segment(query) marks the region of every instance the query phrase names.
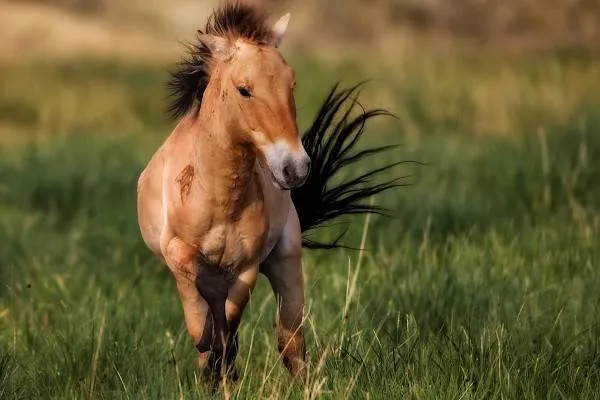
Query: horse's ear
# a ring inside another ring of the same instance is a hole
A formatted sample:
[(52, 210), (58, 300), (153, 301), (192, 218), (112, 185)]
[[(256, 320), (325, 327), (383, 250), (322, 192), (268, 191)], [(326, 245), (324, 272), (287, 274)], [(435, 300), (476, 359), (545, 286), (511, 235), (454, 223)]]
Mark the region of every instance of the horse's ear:
[(231, 46), (230, 45), (229, 41), (225, 38), (209, 34), (205, 34), (201, 31), (197, 31), (198, 39), (201, 42), (207, 47), (209, 48), (213, 56), (225, 59), (229, 56)]
[(280, 45), (287, 30), (291, 14), (287, 13), (278, 20), (274, 25), (272, 29), (273, 36), (272, 39), (272, 45), (276, 47)]

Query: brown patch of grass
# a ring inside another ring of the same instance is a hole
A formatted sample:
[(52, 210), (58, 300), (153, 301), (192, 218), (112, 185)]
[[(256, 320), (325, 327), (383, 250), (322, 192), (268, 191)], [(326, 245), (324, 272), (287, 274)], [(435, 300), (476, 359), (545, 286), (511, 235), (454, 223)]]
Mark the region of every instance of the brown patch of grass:
[[(594, 0), (555, 0), (550, 4), (543, 0), (431, 0), (425, 1), (403, 0), (333, 0), (326, 2), (308, 0), (300, 2), (265, 0), (252, 0), (267, 7), (275, 20), (281, 13), (292, 11), (292, 21), (285, 46), (295, 52), (318, 54), (329, 59), (336, 59), (368, 55), (395, 59), (406, 54), (460, 50), (522, 52), (572, 46), (598, 50), (600, 42), (600, 3)], [(77, 57), (83, 55), (105, 56), (139, 60), (175, 59), (181, 50), (177, 42), (192, 39), (196, 29), (202, 27), (210, 11), (219, 4), (219, 0), (200, 1), (196, 0), (151, 0), (126, 2), (115, 0), (6, 0), (0, 4), (0, 55), (16, 58), (33, 55), (47, 57)]]
[[(66, 7), (68, 0), (63, 7), (57, 7), (50, 4), (34, 2), (0, 2), (0, 60), (72, 59), (80, 57), (114, 58), (139, 62), (161, 62), (167, 59), (176, 59), (181, 50), (177, 41), (185, 39), (178, 30), (168, 29), (167, 13), (159, 19), (148, 3), (144, 8), (108, 6), (102, 13), (82, 12), (78, 7)], [(189, 29), (189, 36), (193, 35), (194, 29)]]

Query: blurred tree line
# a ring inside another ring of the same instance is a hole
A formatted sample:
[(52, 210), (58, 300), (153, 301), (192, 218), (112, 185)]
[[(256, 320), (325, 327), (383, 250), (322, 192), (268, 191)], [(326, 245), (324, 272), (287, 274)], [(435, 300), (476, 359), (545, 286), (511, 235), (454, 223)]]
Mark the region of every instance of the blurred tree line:
[[(496, 42), (528, 42), (544, 45), (578, 45), (590, 48), (600, 47), (600, 0), (326, 0), (250, 0), (267, 5), (268, 10), (282, 11), (293, 7), (312, 16), (305, 21), (312, 21), (313, 26), (305, 26), (306, 31), (312, 30), (338, 36), (368, 40), (394, 30), (407, 28), (420, 34), (432, 32), (450, 39), (464, 39), (476, 44), (490, 44)], [(136, 5), (123, 0), (3, 0), (54, 5), (80, 13), (99, 14), (106, 10), (126, 7), (130, 9)], [(164, 9), (175, 7), (184, 0), (151, 0), (157, 4), (164, 2)], [(207, 5), (215, 5), (219, 0), (196, 0)]]
[(7, 1), (19, 2), (23, 2), (36, 3), (56, 6), (68, 9), (76, 12), (87, 13), (92, 14), (100, 12), (106, 7), (109, 2), (119, 0), (9, 0)]
[[(399, 26), (408, 27), (418, 32), (432, 31), (451, 37), (470, 40), (476, 43), (517, 39), (537, 41), (547, 44), (573, 44), (591, 47), (600, 46), (600, 0), (330, 0), (326, 2), (315, 0), (303, 0), (304, 5), (315, 8), (315, 16), (319, 17), (324, 25), (339, 30), (339, 33), (371, 35), (382, 29), (392, 29)], [(296, 0), (263, 0), (271, 7), (282, 9), (294, 5)], [(337, 21), (337, 26), (332, 26), (332, 21)]]

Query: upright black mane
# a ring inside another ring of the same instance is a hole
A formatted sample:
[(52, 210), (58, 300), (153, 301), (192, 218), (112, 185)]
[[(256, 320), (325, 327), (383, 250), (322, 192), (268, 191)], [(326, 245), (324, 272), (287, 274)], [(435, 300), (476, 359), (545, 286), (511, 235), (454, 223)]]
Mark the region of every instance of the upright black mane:
[(198, 108), (209, 80), (209, 69), (212, 56), (211, 52), (207, 45), (200, 40), (200, 35), (204, 33), (232, 39), (242, 38), (252, 42), (260, 44), (270, 42), (272, 31), (266, 22), (268, 16), (263, 10), (253, 5), (238, 1), (226, 1), (223, 5), (216, 9), (208, 19), (204, 31), (198, 31), (198, 38), (196, 43), (186, 44), (187, 55), (177, 66), (176, 70), (171, 73), (171, 78), (168, 84), (171, 100), (168, 109), (173, 119), (182, 117), (195, 106)]

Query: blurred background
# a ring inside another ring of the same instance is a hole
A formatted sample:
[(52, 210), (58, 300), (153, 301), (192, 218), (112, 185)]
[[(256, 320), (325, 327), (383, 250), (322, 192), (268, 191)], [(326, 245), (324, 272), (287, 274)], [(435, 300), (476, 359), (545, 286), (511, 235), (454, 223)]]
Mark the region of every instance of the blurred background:
[[(327, 378), (319, 389), (338, 394), (354, 387), (365, 396), (387, 390), (388, 398), (417, 398), (428, 392), (435, 398), (532, 397), (594, 397), (600, 383), (600, 272), (600, 185), (600, 0), (262, 0), (274, 20), (289, 10), (293, 16), (281, 51), (296, 71), (298, 116), (301, 129), (309, 125), (322, 98), (339, 79), (346, 86), (368, 79), (360, 99), (366, 107), (385, 107), (399, 118), (370, 123), (360, 146), (400, 143), (404, 146), (346, 172), (351, 175), (374, 164), (409, 159), (428, 163), (426, 167), (395, 170), (394, 175), (413, 174), (408, 186), (376, 197), (375, 202), (392, 210), (396, 219), (372, 218), (362, 262), (353, 251), (304, 253), (311, 324), (319, 328), (308, 333), (312, 358), (330, 355), (314, 382)], [(193, 39), (218, 1), (193, 0), (0, 0), (0, 398), (39, 398), (45, 394), (59, 398), (110, 397), (124, 388), (151, 398), (171, 398), (172, 393), (193, 390), (193, 361), (173, 281), (141, 242), (136, 224), (135, 183), (147, 160), (175, 125), (166, 116), (168, 72), (182, 56), (182, 43)], [(241, 333), (242, 355), (252, 353), (250, 364), (279, 365), (272, 335), (274, 306), (267, 284), (261, 282)], [(258, 393), (273, 398), (287, 390), (280, 371), (267, 383), (258, 372), (239, 389), (251, 399)], [(351, 219), (345, 244), (359, 247), (364, 219)], [(354, 271), (362, 264), (357, 292), (347, 292), (348, 268)], [(339, 226), (318, 233), (331, 239)], [(246, 347), (257, 331), (254, 348)]]
[[(293, 19), (282, 51), (298, 71), (302, 83), (300, 97), (340, 79), (350, 83), (359, 79), (376, 79), (366, 99), (377, 97), (378, 105), (389, 107), (406, 121), (404, 128), (414, 133), (424, 127), (414, 123), (415, 107), (426, 106), (427, 117), (444, 123), (465, 124), (464, 129), (475, 133), (514, 134), (517, 129), (513, 124), (530, 112), (539, 117), (565, 118), (591, 94), (597, 91), (598, 74), (595, 61), (600, 41), (600, 3), (594, 0), (452, 0), (389, 0), (273, 1), (258, 1), (270, 11), (274, 21), (285, 12), (292, 11)], [(16, 130), (43, 135), (68, 131), (88, 122), (95, 129), (127, 130), (127, 124), (146, 124), (139, 108), (152, 109), (147, 118), (163, 120), (165, 72), (182, 56), (182, 42), (193, 40), (196, 29), (201, 28), (217, 1), (185, 0), (140, 0), (124, 2), (115, 0), (1, 0), (0, 5), (0, 58), (3, 68), (0, 126), (2, 141), (27, 140), (31, 135), (10, 134)], [(153, 74), (142, 86), (153, 95), (139, 95), (140, 89), (131, 90), (132, 80), (124, 82), (115, 76), (98, 77), (100, 65), (105, 69), (128, 71), (134, 75)], [(86, 63), (75, 80), (55, 75)], [(94, 83), (98, 84), (92, 97), (88, 91)]]
[[(481, 47), (512, 51), (543, 50), (567, 46), (597, 48), (600, 37), (599, 19), (600, 5), (595, 0), (505, 0), (372, 0), (293, 1), (255, 0), (274, 13), (291, 11), (294, 17), (289, 39), (292, 43), (287, 47), (321, 53), (334, 53), (337, 57), (365, 51), (387, 57), (398, 56), (406, 49), (443, 48)], [(164, 55), (177, 50), (173, 39), (190, 38), (196, 27), (200, 26), (217, 2), (213, 0), (200, 1), (188, 0), (161, 1), (155, 0), (122, 2), (115, 0), (3, 0), (2, 5), (3, 55), (10, 57), (33, 56), (99, 55), (110, 56), (126, 53), (131, 59), (146, 57), (160, 60)]]

